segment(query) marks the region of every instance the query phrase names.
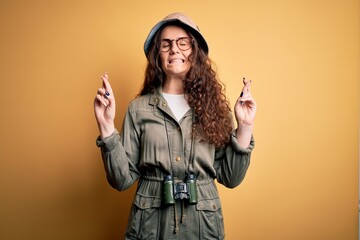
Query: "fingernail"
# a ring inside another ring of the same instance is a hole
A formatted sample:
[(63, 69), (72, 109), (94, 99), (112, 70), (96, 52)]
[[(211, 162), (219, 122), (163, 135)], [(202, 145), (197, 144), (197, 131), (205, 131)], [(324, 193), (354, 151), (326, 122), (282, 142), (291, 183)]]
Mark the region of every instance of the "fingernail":
[(110, 96), (110, 93), (106, 91), (105, 92), (106, 96)]
[(240, 97), (242, 97), (244, 93), (245, 92), (241, 92)]

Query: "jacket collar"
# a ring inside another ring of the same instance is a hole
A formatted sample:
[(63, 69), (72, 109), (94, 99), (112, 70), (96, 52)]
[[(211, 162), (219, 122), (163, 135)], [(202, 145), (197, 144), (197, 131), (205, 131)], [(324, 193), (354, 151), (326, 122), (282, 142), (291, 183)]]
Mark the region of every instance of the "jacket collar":
[(163, 98), (162, 93), (162, 88), (160, 87), (156, 89), (154, 93), (150, 96), (149, 103), (149, 104), (154, 106), (155, 105), (159, 105), (166, 103), (166, 100)]
[[(154, 93), (150, 96), (149, 101), (149, 105), (156, 106), (162, 110), (168, 113), (171, 112), (170, 108), (168, 107), (166, 99), (163, 97), (162, 92), (162, 88), (160, 87), (156, 89)], [(191, 110), (186, 113), (185, 116), (192, 115), (194, 115), (194, 111), (191, 107)]]

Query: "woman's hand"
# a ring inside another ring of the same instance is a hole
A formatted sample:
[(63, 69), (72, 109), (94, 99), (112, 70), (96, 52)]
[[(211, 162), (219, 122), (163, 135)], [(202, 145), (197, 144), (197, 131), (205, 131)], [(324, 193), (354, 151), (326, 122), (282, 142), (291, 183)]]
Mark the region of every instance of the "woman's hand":
[(255, 100), (251, 97), (250, 86), (252, 82), (251, 80), (246, 80), (244, 77), (243, 80), (244, 86), (241, 92), (240, 96), (237, 100), (234, 108), (235, 116), (238, 126), (237, 130), (236, 137), (240, 145), (245, 148), (249, 146), (252, 134), (256, 112), (257, 106)]
[(256, 113), (256, 103), (254, 99), (252, 98), (250, 90), (250, 86), (252, 82), (251, 80), (247, 80), (243, 78), (244, 87), (243, 88), (239, 98), (238, 98), (234, 108), (235, 114), (236, 119), (239, 126), (242, 125), (253, 126), (254, 124), (255, 117)]
[(115, 129), (114, 121), (115, 117), (115, 100), (113, 92), (110, 84), (108, 80), (108, 74), (106, 73), (100, 77), (103, 82), (102, 87), (98, 89), (97, 94), (94, 101), (94, 110), (95, 116), (98, 126), (100, 133), (101, 139), (111, 135)]

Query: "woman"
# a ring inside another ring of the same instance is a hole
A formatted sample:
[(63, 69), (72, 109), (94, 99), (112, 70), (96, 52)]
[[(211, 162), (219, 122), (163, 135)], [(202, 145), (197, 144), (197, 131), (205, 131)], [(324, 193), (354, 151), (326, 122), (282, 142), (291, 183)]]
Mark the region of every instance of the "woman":
[(99, 89), (94, 104), (95, 114), (100, 133), (97, 143), (101, 150), (108, 181), (115, 188), (121, 191), (130, 187), (137, 180), (138, 186), (131, 210), (125, 239), (224, 239), (224, 231), (222, 210), (214, 179), (229, 188), (234, 188), (242, 181), (249, 165), (250, 155), (254, 145), (252, 134), (256, 109), (256, 104), (250, 93), (250, 81), (243, 80), (244, 84), (241, 94), (235, 105), (235, 116), (237, 123), (237, 129), (233, 131), (231, 111), (222, 86), (218, 80), (209, 60), (207, 43), (192, 20), (180, 13), (175, 13), (166, 17), (151, 30), (144, 44), (144, 49), (148, 62), (144, 82), (138, 97), (130, 103), (120, 133), (114, 127), (115, 107), (115, 98), (106, 73), (102, 76), (103, 87)]

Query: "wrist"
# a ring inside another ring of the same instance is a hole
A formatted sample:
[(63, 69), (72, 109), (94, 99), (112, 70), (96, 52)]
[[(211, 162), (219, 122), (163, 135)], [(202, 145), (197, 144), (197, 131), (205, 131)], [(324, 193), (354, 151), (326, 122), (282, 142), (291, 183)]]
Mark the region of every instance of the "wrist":
[(238, 124), (237, 132), (240, 131), (246, 132), (251, 131), (251, 133), (254, 127), (254, 124), (247, 124), (242, 121), (238, 122)]
[(115, 130), (115, 126), (112, 124), (113, 125), (105, 126), (99, 126), (100, 135), (101, 139), (103, 139), (111, 135)]
[(238, 124), (238, 128), (236, 130), (236, 138), (240, 146), (244, 147), (242, 148), (247, 148), (249, 145), (251, 140), (253, 129), (253, 123), (252, 125), (242, 124)]

